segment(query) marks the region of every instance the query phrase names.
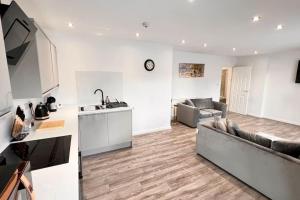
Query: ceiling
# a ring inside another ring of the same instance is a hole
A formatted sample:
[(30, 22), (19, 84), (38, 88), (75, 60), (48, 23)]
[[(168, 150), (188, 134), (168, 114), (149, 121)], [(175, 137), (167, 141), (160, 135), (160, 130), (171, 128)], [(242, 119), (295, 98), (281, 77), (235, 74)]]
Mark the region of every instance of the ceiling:
[[(107, 37), (158, 42), (171, 45), (177, 49), (190, 51), (223, 55), (253, 55), (256, 50), (260, 54), (292, 49), (300, 47), (300, 0), (294, 0), (194, 0), (192, 3), (191, 0), (72, 0), (20, 0), (18, 1), (28, 14), (32, 14), (42, 26), (55, 30), (65, 30), (70, 29), (67, 22), (72, 22), (74, 26), (70, 31), (79, 32), (83, 32), (96, 35), (100, 37)], [(256, 24), (251, 21), (254, 15), (262, 16), (262, 20)], [(146, 29), (140, 24), (144, 21), (149, 22), (150, 27)], [(283, 24), (283, 30), (277, 31), (275, 27), (279, 24)], [(136, 32), (140, 33), (140, 38), (136, 37)], [(186, 44), (181, 44), (182, 39), (186, 41)], [(207, 47), (202, 46), (207, 42)], [(233, 48), (237, 49), (233, 53)]]

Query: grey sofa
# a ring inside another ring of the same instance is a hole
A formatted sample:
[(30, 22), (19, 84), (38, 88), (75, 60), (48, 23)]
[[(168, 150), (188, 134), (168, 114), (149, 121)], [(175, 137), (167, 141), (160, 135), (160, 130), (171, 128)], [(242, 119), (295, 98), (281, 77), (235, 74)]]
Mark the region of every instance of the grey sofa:
[(212, 98), (207, 98), (203, 99), (188, 99), (183, 103), (178, 103), (177, 106), (177, 121), (178, 121), (191, 127), (195, 128), (197, 127), (197, 123), (209, 120), (215, 117), (215, 116), (219, 116), (223, 118), (225, 118), (227, 113), (227, 105), (223, 103), (213, 101)]
[(229, 134), (206, 124), (198, 124), (197, 145), (197, 153), (225, 170), (231, 174), (273, 200), (295, 200), (300, 199), (300, 160), (291, 156), (277, 152), (271, 149), (251, 142), (234, 135)]

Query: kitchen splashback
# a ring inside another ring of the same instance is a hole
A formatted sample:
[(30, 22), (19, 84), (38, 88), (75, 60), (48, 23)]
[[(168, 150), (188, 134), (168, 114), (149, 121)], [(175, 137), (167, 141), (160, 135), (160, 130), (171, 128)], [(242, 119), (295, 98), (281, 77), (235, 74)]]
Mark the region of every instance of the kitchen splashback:
[(85, 105), (92, 105), (101, 103), (101, 97), (100, 93), (94, 95), (95, 89), (102, 89), (104, 93), (104, 100), (108, 95), (112, 102), (116, 97), (119, 101), (123, 100), (123, 74), (120, 72), (114, 72), (94, 71), (76, 71), (77, 94), (77, 100), (78, 104)]

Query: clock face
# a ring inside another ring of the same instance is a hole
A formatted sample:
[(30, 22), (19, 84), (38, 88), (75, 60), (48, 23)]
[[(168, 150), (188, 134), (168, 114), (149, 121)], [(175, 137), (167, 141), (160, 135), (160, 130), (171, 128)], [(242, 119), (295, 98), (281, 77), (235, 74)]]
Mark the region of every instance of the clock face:
[(145, 61), (144, 66), (147, 71), (153, 71), (155, 67), (155, 64), (153, 60), (149, 59)]

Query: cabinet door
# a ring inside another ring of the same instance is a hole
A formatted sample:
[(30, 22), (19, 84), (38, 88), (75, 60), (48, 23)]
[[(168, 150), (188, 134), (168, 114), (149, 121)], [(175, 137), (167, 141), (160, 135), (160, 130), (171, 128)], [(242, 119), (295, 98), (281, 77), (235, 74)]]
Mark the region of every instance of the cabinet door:
[(108, 124), (109, 140), (109, 144), (112, 145), (119, 144), (132, 141), (132, 112), (130, 111), (124, 111), (122, 112), (118, 112), (108, 113)]
[(79, 116), (79, 120), (80, 140), (80, 150), (84, 152), (93, 150), (108, 146), (108, 140), (107, 119), (107, 114), (94, 114), (96, 115), (91, 115)]
[(59, 85), (59, 79), (58, 68), (57, 55), (57, 51), (55, 45), (51, 43), (51, 51), (52, 61), (53, 71), (53, 75), (54, 85), (55, 87)]
[(0, 24), (0, 116), (10, 111), (10, 109), (12, 105), (12, 98), (10, 81), (9, 77), (8, 66), (7, 62), (5, 49), (2, 30), (1, 22)]
[(51, 51), (50, 42), (44, 33), (39, 29), (36, 33), (37, 46), (38, 52), (38, 59), (40, 71), (42, 93), (44, 93), (48, 91), (54, 87), (53, 70), (52, 64)]

